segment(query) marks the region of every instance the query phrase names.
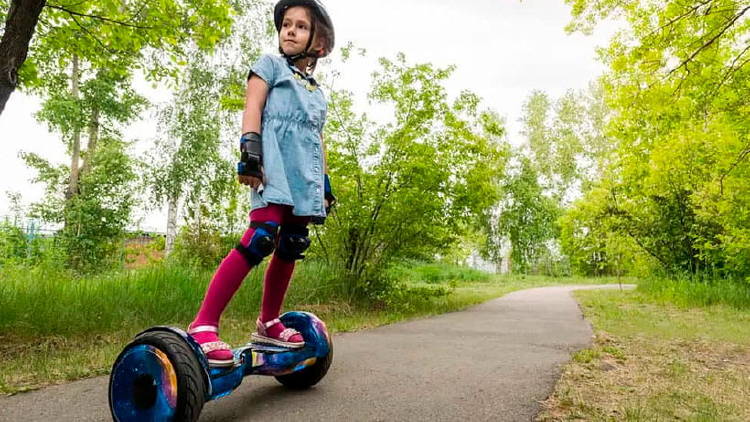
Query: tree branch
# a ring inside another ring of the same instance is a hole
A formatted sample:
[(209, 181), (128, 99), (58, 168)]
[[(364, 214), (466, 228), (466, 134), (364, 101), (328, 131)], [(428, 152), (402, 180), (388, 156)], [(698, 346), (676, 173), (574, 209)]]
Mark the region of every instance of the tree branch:
[(697, 5), (694, 6), (684, 13), (671, 19), (665, 24), (661, 26), (657, 29), (648, 34), (647, 37), (649, 37), (670, 27), (676, 23), (689, 15), (693, 14), (698, 11), (699, 8), (713, 2), (715, 0), (708, 0), (704, 1), (699, 1)]
[(750, 11), (750, 6), (743, 9), (731, 19), (727, 23), (719, 32), (695, 51), (678, 66), (667, 73), (666, 77), (668, 77), (681, 68), (686, 67), (688, 63), (692, 61), (699, 53), (713, 44), (717, 40), (730, 28), (736, 23), (738, 19), (744, 15), (749, 9)]
[(743, 61), (739, 66), (735, 66), (740, 58), (747, 52), (750, 51), (750, 41), (747, 46), (734, 58), (729, 68), (724, 74), (721, 81), (712, 89), (710, 97), (713, 97), (732, 75), (737, 71), (746, 65), (750, 60), (750, 59)]
[(84, 25), (79, 22), (73, 14), (71, 17), (78, 27), (79, 27), (90, 36), (106, 51), (111, 54), (115, 54), (118, 52), (108, 47), (94, 34)]
[[(634, 234), (629, 226), (623, 225), (622, 227), (628, 236), (634, 240), (638, 246), (654, 258), (658, 260), (665, 268), (669, 268), (670, 266), (666, 261), (654, 251), (653, 251), (644, 244), (639, 237)], [(618, 207), (617, 200), (614, 190), (610, 190), (611, 197), (614, 205), (606, 210), (607, 213), (625, 218), (629, 222), (633, 222), (633, 217), (623, 210)]]
[(750, 155), (750, 143), (749, 141), (744, 150), (740, 153), (738, 157), (725, 173), (722, 174), (719, 180), (720, 186), (720, 195), (723, 196), (723, 182), (726, 177), (746, 158)]
[(139, 29), (153, 29), (153, 27), (142, 26), (129, 23), (101, 16), (81, 13), (73, 11), (61, 6), (49, 4), (46, 4), (45, 7), (49, 7), (55, 9), (63, 11), (71, 15), (71, 17), (76, 16), (85, 17), (104, 21), (128, 27)]

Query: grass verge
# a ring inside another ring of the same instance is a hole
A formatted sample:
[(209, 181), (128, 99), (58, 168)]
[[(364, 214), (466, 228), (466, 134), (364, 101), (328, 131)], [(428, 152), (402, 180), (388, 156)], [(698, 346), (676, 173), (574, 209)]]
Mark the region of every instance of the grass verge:
[(652, 287), (643, 291), (636, 291), (579, 291), (575, 293), (587, 317), (595, 327), (596, 335), (593, 347), (578, 352), (565, 368), (553, 394), (543, 405), (543, 411), (537, 419), (541, 421), (654, 421), (673, 420), (696, 421), (750, 421), (750, 408), (746, 399), (750, 396), (750, 311), (723, 304), (699, 307), (680, 300), (677, 305), (666, 300), (663, 294), (651, 296)]
[[(81, 279), (69, 279), (66, 275), (20, 271), (14, 274), (5, 273), (0, 288), (0, 394), (12, 394), (77, 379), (107, 374), (117, 354), (140, 331), (152, 325), (172, 325), (184, 328), (194, 315), (202, 298), (210, 272), (161, 265), (150, 268)], [(334, 298), (337, 287), (326, 283), (331, 278), (326, 267), (306, 261), (295, 274), (284, 308), (311, 311), (326, 321), (331, 332), (352, 331), (408, 319), (459, 310), (518, 289), (551, 285), (604, 283), (616, 280), (568, 278), (554, 279), (539, 277), (499, 277), (459, 267), (434, 264), (418, 264), (401, 270), (399, 277), (407, 286), (396, 299), (385, 301), (386, 305), (374, 306)], [(234, 345), (246, 343), (258, 312), (262, 271), (253, 270), (222, 316), (222, 340)], [(447, 294), (431, 294), (435, 290), (441, 290)]]

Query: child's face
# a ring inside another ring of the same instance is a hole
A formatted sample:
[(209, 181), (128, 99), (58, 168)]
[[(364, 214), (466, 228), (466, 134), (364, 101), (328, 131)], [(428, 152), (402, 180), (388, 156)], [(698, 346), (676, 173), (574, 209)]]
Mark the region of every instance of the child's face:
[(281, 46), (285, 54), (292, 55), (302, 53), (307, 45), (310, 36), (311, 22), (309, 13), (306, 8), (299, 6), (288, 8), (284, 16), (279, 34)]
[[(281, 46), (285, 54), (292, 56), (303, 52), (309, 40), (311, 28), (310, 12), (307, 8), (300, 6), (296, 6), (288, 8), (284, 16), (279, 34), (279, 38)], [(316, 36), (310, 50), (318, 51), (325, 47), (325, 39)]]

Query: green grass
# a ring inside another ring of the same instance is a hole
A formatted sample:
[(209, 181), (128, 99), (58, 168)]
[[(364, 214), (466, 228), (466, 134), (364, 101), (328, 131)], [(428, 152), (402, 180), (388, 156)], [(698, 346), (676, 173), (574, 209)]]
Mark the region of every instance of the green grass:
[[(723, 301), (705, 299), (720, 297), (721, 293), (681, 286), (655, 289), (652, 285), (636, 291), (575, 291), (587, 318), (592, 322), (597, 334), (593, 347), (576, 352), (552, 395), (547, 401), (539, 420), (643, 421), (662, 420), (710, 421), (750, 421), (750, 408), (747, 404), (750, 388), (750, 308), (739, 309)], [(715, 303), (707, 306), (697, 306), (701, 303)], [(737, 297), (729, 293), (725, 298)]]
[(575, 292), (586, 309), (586, 315), (594, 320), (598, 329), (620, 336), (649, 336), (670, 340), (679, 339), (691, 341), (696, 340), (730, 342), (750, 345), (750, 309), (741, 310), (725, 305), (715, 305), (703, 307), (694, 306), (690, 307), (656, 300), (646, 293), (640, 292), (625, 294), (613, 291), (599, 292)]
[[(163, 324), (184, 327), (196, 314), (212, 272), (171, 265), (156, 265), (150, 268), (75, 279), (65, 272), (36, 269), (5, 268), (0, 276), (0, 394), (10, 394), (51, 384), (107, 373), (116, 356), (136, 333), (150, 326)], [(415, 264), (394, 269), (393, 275), (408, 287), (398, 290), (398, 295), (378, 303), (360, 303), (347, 299), (346, 288), (333, 280), (337, 279), (326, 266), (314, 261), (303, 261), (295, 271), (285, 308), (311, 311), (324, 319), (332, 332), (349, 331), (386, 324), (401, 320), (459, 310), (518, 289), (546, 285), (602, 283), (616, 280), (570, 278), (552, 279), (541, 277), (500, 277), (465, 268), (440, 264)], [(231, 344), (241, 344), (247, 341), (260, 305), (262, 271), (252, 271), (222, 317), (222, 339)]]
[(750, 309), (750, 283), (732, 280), (721, 279), (709, 280), (697, 280), (683, 278), (679, 279), (647, 279), (639, 282), (638, 290), (644, 293), (653, 301), (678, 305), (684, 307), (703, 307), (715, 305), (726, 305), (738, 309)]

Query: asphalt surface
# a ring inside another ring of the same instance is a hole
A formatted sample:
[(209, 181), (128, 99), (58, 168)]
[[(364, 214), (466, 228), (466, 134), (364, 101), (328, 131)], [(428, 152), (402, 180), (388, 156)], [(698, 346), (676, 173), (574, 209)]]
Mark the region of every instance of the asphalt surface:
[[(515, 292), (466, 310), (352, 333), (345, 333), (333, 336), (335, 355), (332, 366), (326, 377), (315, 388), (300, 392), (287, 390), (270, 377), (248, 377), (229, 397), (206, 403), (200, 421), (502, 421), (529, 421), (539, 412), (540, 404), (551, 392), (565, 364), (574, 351), (587, 347), (592, 339), (592, 331), (570, 294), (571, 290), (582, 288), (619, 288), (615, 285), (536, 288)], [(0, 421), (95, 421), (110, 420), (107, 398), (108, 377), (98, 377), (8, 397), (0, 398)]]

